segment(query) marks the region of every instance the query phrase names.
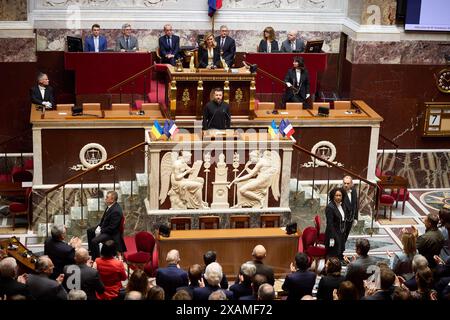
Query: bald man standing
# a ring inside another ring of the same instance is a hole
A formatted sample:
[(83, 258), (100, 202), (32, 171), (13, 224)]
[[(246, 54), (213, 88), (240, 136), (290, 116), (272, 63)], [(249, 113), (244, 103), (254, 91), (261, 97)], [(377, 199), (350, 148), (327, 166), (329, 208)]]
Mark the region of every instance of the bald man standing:
[(261, 245), (258, 245), (254, 247), (252, 254), (253, 260), (252, 262), (255, 264), (256, 268), (256, 274), (260, 274), (266, 276), (267, 279), (267, 283), (271, 284), (273, 287), (274, 283), (274, 273), (273, 269), (269, 266), (264, 264), (263, 261), (265, 258), (267, 253), (265, 247)]
[(287, 40), (283, 41), (282, 44), (280, 51), (283, 52), (289, 53), (296, 52), (304, 52), (305, 47), (304, 44), (303, 40), (298, 38), (298, 32), (294, 30), (292, 30), (288, 32)]
[(158, 268), (156, 276), (156, 284), (164, 289), (165, 295), (165, 300), (171, 300), (173, 295), (175, 294), (177, 288), (182, 287), (188, 286), (189, 283), (188, 274), (185, 270), (181, 269), (178, 263), (181, 259), (178, 250), (173, 249), (168, 252), (166, 257), (167, 267), (165, 268)]

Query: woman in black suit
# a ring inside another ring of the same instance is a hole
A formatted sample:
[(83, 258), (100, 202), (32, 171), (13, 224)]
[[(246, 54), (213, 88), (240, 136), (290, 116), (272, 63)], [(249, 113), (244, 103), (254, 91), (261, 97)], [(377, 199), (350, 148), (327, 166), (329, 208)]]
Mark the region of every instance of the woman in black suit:
[(204, 37), (203, 43), (200, 45), (198, 53), (199, 64), (199, 68), (204, 68), (213, 69), (221, 67), (220, 54), (219, 47), (218, 49), (217, 44), (214, 39), (214, 35), (211, 33), (207, 33)]
[(260, 43), (258, 47), (258, 52), (264, 52), (268, 53), (275, 52), (279, 51), (278, 43), (275, 39), (275, 32), (273, 28), (269, 26), (264, 29), (263, 34), (263, 38), (260, 42)]
[(326, 220), (326, 224), (325, 237), (326, 235), (325, 243), (327, 250), (327, 256), (336, 256), (342, 260), (343, 258), (343, 253), (345, 249), (345, 220), (348, 215), (345, 205), (342, 200), (343, 200), (344, 191), (340, 188), (334, 188), (330, 193), (330, 200), (325, 210)]

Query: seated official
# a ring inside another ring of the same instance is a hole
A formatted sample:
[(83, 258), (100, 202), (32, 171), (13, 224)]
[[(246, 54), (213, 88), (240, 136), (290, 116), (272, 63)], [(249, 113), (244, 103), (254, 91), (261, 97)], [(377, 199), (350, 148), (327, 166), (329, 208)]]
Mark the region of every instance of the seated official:
[(229, 30), (227, 26), (223, 25), (220, 28), (220, 36), (216, 37), (215, 40), (219, 48), (219, 51), (220, 55), (224, 60), (229, 68), (233, 66), (235, 58), (236, 52), (236, 48), (235, 41), (233, 38), (229, 37)]
[(55, 106), (54, 93), (53, 88), (49, 84), (49, 79), (46, 73), (39, 73), (37, 80), (38, 84), (34, 86), (30, 89), (30, 94), (31, 102), (34, 104), (45, 107), (45, 109), (51, 109)]
[(287, 53), (296, 52), (304, 52), (305, 47), (304, 43), (302, 39), (297, 39), (297, 31), (292, 30), (288, 34), (288, 39), (282, 42), (282, 45), (280, 51), (283, 52), (289, 52)]
[(102, 52), (106, 50), (107, 48), (107, 42), (106, 38), (102, 35), (100, 35), (100, 25), (98, 24), (93, 24), (91, 30), (92, 34), (86, 37), (85, 40), (85, 44), (84, 51), (87, 52)]
[(199, 68), (206, 68), (211, 69), (220, 68), (221, 66), (220, 56), (220, 52), (215, 41), (212, 33), (207, 33), (204, 37), (204, 39), (199, 48), (198, 52)]
[(293, 68), (289, 69), (286, 75), (284, 80), (287, 86), (285, 95), (284, 96), (284, 102), (302, 102), (304, 110), (312, 105), (310, 104), (303, 103), (310, 97), (310, 84), (308, 71), (306, 70), (304, 65), (304, 61), (302, 57), (295, 57), (293, 61)]
[(264, 29), (263, 34), (263, 38), (260, 42), (258, 48), (258, 52), (266, 52), (264, 53), (278, 52), (279, 50), (278, 43), (275, 39), (275, 32), (273, 28), (269, 26)]
[(139, 46), (137, 38), (131, 35), (132, 29), (130, 24), (127, 23), (122, 26), (122, 35), (116, 39), (116, 50), (114, 51), (127, 52), (137, 51), (139, 50)]
[(180, 40), (179, 36), (173, 35), (172, 27), (169, 23), (164, 26), (164, 31), (165, 35), (159, 38), (159, 53), (161, 57), (161, 63), (168, 63), (175, 66), (175, 61), (180, 58)]
[(206, 104), (204, 109), (203, 116), (203, 122), (202, 124), (203, 130), (214, 129), (226, 129), (230, 128), (231, 117), (230, 116), (229, 105), (223, 101), (223, 88), (213, 88), (214, 95), (214, 99)]
[(125, 244), (120, 230), (123, 217), (122, 207), (117, 203), (118, 195), (116, 191), (109, 191), (105, 198), (105, 203), (107, 207), (99, 224), (95, 227), (89, 228), (87, 232), (89, 250), (94, 261), (99, 255), (99, 244), (109, 240), (114, 240), (116, 247), (119, 252), (125, 252), (126, 250)]

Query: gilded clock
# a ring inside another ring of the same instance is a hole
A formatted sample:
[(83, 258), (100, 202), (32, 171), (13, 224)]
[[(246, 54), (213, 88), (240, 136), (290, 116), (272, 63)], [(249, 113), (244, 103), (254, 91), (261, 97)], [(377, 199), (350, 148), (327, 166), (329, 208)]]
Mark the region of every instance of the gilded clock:
[(444, 93), (450, 93), (450, 69), (442, 69), (437, 75), (437, 86), (440, 91)]

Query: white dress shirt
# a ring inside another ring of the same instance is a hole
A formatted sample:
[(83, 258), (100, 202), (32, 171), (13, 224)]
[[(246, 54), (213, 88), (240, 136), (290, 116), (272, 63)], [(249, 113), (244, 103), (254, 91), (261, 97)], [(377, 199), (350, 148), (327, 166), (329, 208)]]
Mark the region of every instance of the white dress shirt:
[(39, 85), (39, 89), (41, 93), (42, 98), (44, 101), (45, 97), (45, 87)]
[(267, 52), (270, 53), (271, 51), (271, 41), (267, 41)]
[(300, 69), (296, 69), (296, 76), (297, 84), (301, 83), (300, 82), (301, 75), (301, 71)]
[(343, 222), (345, 219), (345, 214), (343, 209), (342, 204), (336, 204), (337, 207), (341, 215), (342, 219)]
[(94, 43), (95, 52), (99, 52), (99, 37), (93, 37)]
[(347, 195), (350, 202), (350, 204), (352, 200), (352, 196), (351, 193), (352, 195), (352, 190), (350, 189), (351, 190), (347, 191)]

